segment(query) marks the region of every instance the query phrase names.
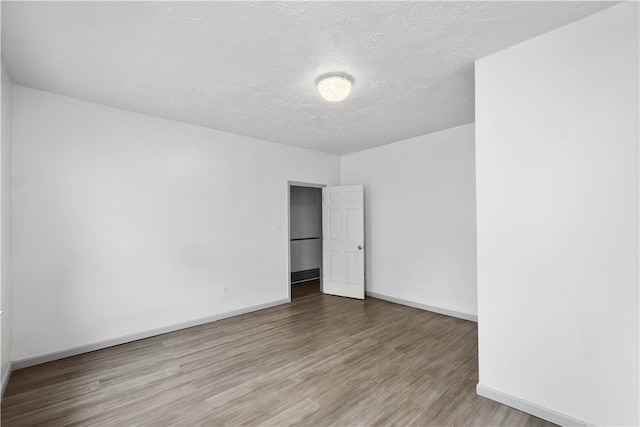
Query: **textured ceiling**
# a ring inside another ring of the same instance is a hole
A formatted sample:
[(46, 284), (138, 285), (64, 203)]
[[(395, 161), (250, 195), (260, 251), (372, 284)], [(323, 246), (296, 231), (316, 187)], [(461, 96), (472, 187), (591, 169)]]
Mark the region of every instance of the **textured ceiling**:
[[(14, 81), (18, 84), (116, 107), (266, 140), (339, 154), (352, 152), (467, 123), (474, 121), (474, 60), (608, 7), (612, 2), (455, 2), (78, 2), (2, 2), (2, 57)], [(317, 93), (314, 82), (318, 75), (334, 71), (348, 72), (355, 80), (351, 96), (343, 103), (327, 103)]]

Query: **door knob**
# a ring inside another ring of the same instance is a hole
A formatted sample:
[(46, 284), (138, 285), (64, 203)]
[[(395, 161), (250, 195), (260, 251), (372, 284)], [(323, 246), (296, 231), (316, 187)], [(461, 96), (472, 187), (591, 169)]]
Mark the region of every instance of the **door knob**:
[(362, 245), (358, 245), (358, 249), (361, 250), (363, 249)]

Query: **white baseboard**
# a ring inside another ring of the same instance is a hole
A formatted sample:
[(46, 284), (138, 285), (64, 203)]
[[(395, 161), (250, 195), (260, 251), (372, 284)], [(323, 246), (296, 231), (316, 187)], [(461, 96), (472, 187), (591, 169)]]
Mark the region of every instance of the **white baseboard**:
[(3, 397), (10, 378), (13, 370), (13, 366), (12, 362), (9, 362), (7, 369), (2, 374), (2, 378), (0, 388), (0, 399)]
[(395, 303), (412, 307), (445, 315), (475, 322), (478, 322), (477, 315), (460, 312), (443, 308), (433, 306), (419, 303), (390, 296), (367, 291), (365, 295)]
[(283, 299), (274, 301), (223, 313), (216, 315), (159, 328), (132, 334), (99, 342), (79, 346), (38, 356), (23, 359), (12, 362), (12, 369), (16, 370), (85, 353), (131, 342), (159, 335), (184, 329), (209, 323), (228, 318), (264, 309), (280, 305), (289, 303), (291, 299)]
[(516, 397), (480, 384), (476, 387), (477, 394), (503, 404), (530, 414), (553, 423), (563, 426), (594, 426), (594, 425), (567, 415), (522, 399)]

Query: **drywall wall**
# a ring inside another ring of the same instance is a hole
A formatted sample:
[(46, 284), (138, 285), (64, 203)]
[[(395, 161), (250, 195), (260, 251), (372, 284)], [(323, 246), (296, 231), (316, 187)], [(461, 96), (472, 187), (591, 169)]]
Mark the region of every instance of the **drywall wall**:
[(322, 190), (319, 188), (292, 186), (290, 192), (290, 238), (295, 239), (318, 238), (313, 240), (291, 240), (291, 271), (294, 272), (320, 268), (322, 263), (322, 242), (320, 238), (322, 234)]
[(339, 182), (339, 157), (262, 141), (103, 106), (14, 85), (13, 92), (13, 172), (14, 176), (13, 229), (13, 359), (18, 361), (93, 343), (270, 303), (286, 300), (288, 293), (288, 180), (333, 185)]
[(474, 125), (470, 124), (341, 157), (341, 181), (342, 185), (365, 184), (365, 209), (366, 291), (372, 294), (470, 319), (476, 316), (476, 265)]
[(320, 268), (322, 264), (322, 242), (320, 238), (315, 240), (308, 240), (292, 241), (290, 246), (291, 248), (291, 272), (297, 272)]
[(2, 387), (6, 386), (10, 372), (11, 350), (12, 343), (11, 334), (11, 309), (10, 305), (11, 293), (11, 259), (10, 255), (11, 241), (11, 223), (10, 219), (11, 211), (11, 156), (12, 134), (11, 104), (12, 82), (3, 62), (1, 68), (2, 81), (1, 92), (1, 130), (0, 153), (0, 277), (0, 309), (2, 313), (0, 317), (0, 375)]
[(624, 3), (476, 62), (476, 100), (478, 255), (479, 393), (500, 395), (513, 402), (519, 402), (547, 417), (554, 414), (561, 423), (585, 422), (596, 425), (639, 425), (639, 209), (639, 68), (638, 3)]

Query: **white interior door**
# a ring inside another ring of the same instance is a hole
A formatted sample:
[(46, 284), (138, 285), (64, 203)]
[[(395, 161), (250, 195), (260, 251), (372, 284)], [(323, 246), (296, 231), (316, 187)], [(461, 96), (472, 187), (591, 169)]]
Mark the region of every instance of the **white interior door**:
[(323, 293), (354, 298), (364, 299), (365, 290), (364, 273), (364, 239), (363, 186), (358, 184), (351, 186), (327, 187), (322, 189), (323, 200), (322, 204), (323, 242)]

